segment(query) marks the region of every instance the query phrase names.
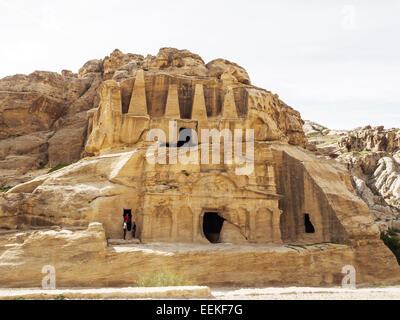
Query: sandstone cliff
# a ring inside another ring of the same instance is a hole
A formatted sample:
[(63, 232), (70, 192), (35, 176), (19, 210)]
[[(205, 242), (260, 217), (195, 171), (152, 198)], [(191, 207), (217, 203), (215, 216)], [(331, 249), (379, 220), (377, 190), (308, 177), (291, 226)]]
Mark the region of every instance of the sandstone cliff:
[[(248, 97), (239, 88), (254, 88), (245, 69), (236, 64), (223, 59), (217, 59), (205, 64), (201, 57), (186, 50), (179, 50), (171, 48), (162, 48), (156, 56), (149, 55), (145, 57), (135, 54), (125, 54), (118, 50), (101, 60), (91, 60), (84, 64), (77, 74), (65, 70), (60, 74), (52, 72), (37, 71), (29, 75), (15, 75), (0, 80), (0, 188), (11, 187), (30, 180), (45, 173), (57, 165), (74, 163), (86, 155), (84, 151), (88, 127), (88, 111), (99, 107), (100, 89), (105, 80), (114, 80), (120, 84), (123, 108), (129, 108), (130, 92), (137, 70), (144, 70), (146, 74), (147, 90), (146, 94), (149, 99), (151, 116), (160, 116), (163, 110), (151, 106), (166, 100), (168, 77), (178, 77), (183, 86), (179, 94), (183, 115), (189, 116), (190, 106), (193, 101), (194, 91), (191, 87), (196, 79), (205, 82), (221, 81), (222, 85), (214, 85), (205, 92), (208, 113), (214, 115), (221, 111), (222, 89), (228, 85), (235, 87), (235, 98), (238, 103), (239, 112), (247, 111)], [(270, 139), (281, 139), (285, 137), (292, 144), (305, 146), (305, 139), (302, 129), (303, 123), (299, 113), (288, 106), (276, 96), (266, 91), (256, 91), (256, 95), (252, 98), (253, 103), (259, 106), (268, 104), (268, 119), (270, 128), (278, 128), (279, 134), (272, 134)]]
[[(61, 271), (61, 283), (67, 285), (129, 285), (145, 269), (168, 264), (189, 273), (204, 284), (273, 285), (279, 284), (316, 285), (340, 285), (340, 268), (349, 263), (356, 267), (361, 284), (391, 284), (400, 282), (399, 269), (394, 256), (379, 238), (379, 230), (368, 207), (357, 194), (357, 184), (352, 181), (345, 162), (339, 163), (323, 153), (341, 160), (342, 144), (330, 145), (334, 136), (328, 129), (311, 124), (313, 138), (329, 137), (323, 146), (307, 142), (300, 114), (269, 91), (253, 86), (246, 71), (236, 64), (223, 59), (214, 60), (206, 64), (201, 57), (186, 50), (162, 48), (156, 56), (128, 55), (116, 50), (107, 58), (86, 62), (76, 75), (65, 70), (62, 74), (39, 72), (26, 76), (15, 76), (0, 80), (1, 157), (2, 186), (15, 186), (0, 196), (0, 272), (8, 278), (0, 278), (0, 285), (34, 285), (38, 279), (37, 270), (44, 264), (56, 264)], [(173, 133), (157, 143), (164, 148), (157, 154), (149, 151), (150, 143), (144, 136), (152, 129), (163, 129), (166, 133), (171, 120), (180, 128), (198, 133), (201, 129), (254, 129), (254, 139), (246, 137), (239, 143), (242, 148), (252, 141), (255, 153), (216, 163), (194, 162), (203, 145), (208, 151), (216, 147), (201, 138), (190, 149), (173, 147)], [(121, 217), (127, 211), (134, 215), (141, 246), (117, 247), (107, 244), (106, 240), (121, 237)], [(185, 156), (190, 152), (188, 163), (157, 164), (151, 161), (162, 154)], [(237, 174), (242, 163), (252, 162), (252, 170), (245, 174)], [(62, 164), (72, 164), (59, 170), (49, 172), (49, 168)], [(387, 161), (377, 175), (377, 185), (380, 176), (391, 164)], [(161, 251), (152, 249), (155, 243), (164, 243)], [(397, 140), (390, 135), (385, 139), (395, 145)], [(389, 146), (374, 139), (373, 146)], [(38, 228), (52, 228), (57, 230), (34, 231)], [(212, 220), (213, 228), (207, 228), (208, 219)], [(79, 272), (85, 279), (75, 279)], [(222, 247), (212, 247), (218, 241)]]
[(79, 160), (83, 151), (87, 128), (87, 117), (86, 112), (98, 103), (97, 92), (102, 80), (101, 74), (94, 73), (83, 78), (79, 78), (75, 75), (65, 72), (61, 75), (56, 73), (37, 71), (27, 76), (19, 75), (4, 78), (0, 80), (0, 183), (2, 187), (12, 186), (30, 179), (35, 176), (43, 174), (45, 167), (52, 167), (58, 164), (67, 164)]
[(381, 229), (385, 230), (392, 227), (397, 229), (400, 225), (400, 130), (395, 128), (391, 129), (384, 129), (384, 127), (374, 127), (368, 126), (347, 131), (333, 131), (317, 124), (306, 121), (304, 128), (310, 143), (314, 144), (317, 148), (316, 153), (330, 158), (334, 158), (338, 161), (347, 165), (352, 178), (352, 182), (359, 196), (367, 203), (377, 222)]

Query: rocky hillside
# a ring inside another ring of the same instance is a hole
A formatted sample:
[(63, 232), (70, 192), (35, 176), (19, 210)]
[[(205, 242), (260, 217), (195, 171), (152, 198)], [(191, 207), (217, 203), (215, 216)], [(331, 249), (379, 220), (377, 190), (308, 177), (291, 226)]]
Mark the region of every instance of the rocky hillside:
[(309, 121), (305, 121), (304, 130), (309, 141), (314, 147), (314, 151), (322, 157), (334, 158), (338, 161), (347, 165), (353, 180), (353, 184), (359, 195), (369, 206), (377, 222), (381, 229), (386, 229), (390, 227), (396, 228), (400, 228), (400, 129), (368, 126), (348, 131), (333, 131), (315, 123)]
[[(216, 59), (206, 64), (201, 57), (186, 50), (179, 50), (171, 48), (162, 48), (156, 56), (149, 55), (145, 57), (137, 54), (125, 54), (117, 49), (104, 59), (87, 61), (77, 73), (65, 70), (60, 74), (53, 72), (37, 71), (29, 75), (16, 75), (0, 79), (0, 187), (2, 191), (46, 173), (52, 168), (74, 163), (85, 156), (84, 147), (87, 139), (88, 123), (88, 111), (98, 107), (100, 87), (104, 81), (113, 79), (121, 84), (123, 105), (130, 96), (124, 93), (124, 85), (128, 85), (138, 69), (143, 69), (148, 75), (155, 74), (178, 75), (184, 78), (187, 77), (189, 82), (194, 78), (209, 79), (220, 79), (227, 82), (238, 83), (252, 87), (250, 79), (245, 69), (236, 64), (223, 59)], [(282, 133), (291, 144), (304, 146), (306, 142), (302, 128), (303, 123), (299, 113), (288, 106), (274, 94), (273, 107), (268, 111)], [(157, 91), (158, 84), (149, 84), (150, 91), (145, 93), (157, 100), (161, 93)], [(218, 95), (210, 99), (220, 99)], [(246, 99), (239, 95), (236, 99)]]

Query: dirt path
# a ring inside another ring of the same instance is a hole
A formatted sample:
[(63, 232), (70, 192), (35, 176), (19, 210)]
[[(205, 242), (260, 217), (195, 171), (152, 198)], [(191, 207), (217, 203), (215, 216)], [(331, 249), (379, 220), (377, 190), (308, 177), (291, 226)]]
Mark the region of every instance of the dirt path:
[(365, 288), (358, 289), (328, 288), (317, 288), (295, 287), (289, 288), (280, 288), (238, 289), (216, 288), (212, 289), (212, 294), (216, 299), (225, 300), (400, 300), (400, 287)]
[(301, 287), (279, 288), (212, 288), (210, 293), (209, 288), (205, 287), (135, 288), (113, 288), (81, 289), (75, 288), (51, 290), (33, 289), (0, 289), (0, 299), (64, 299), (94, 299), (98, 300), (107, 299), (187, 299), (222, 300), (400, 300), (400, 286), (398, 287), (366, 288), (357, 289), (327, 288), (313, 288)]

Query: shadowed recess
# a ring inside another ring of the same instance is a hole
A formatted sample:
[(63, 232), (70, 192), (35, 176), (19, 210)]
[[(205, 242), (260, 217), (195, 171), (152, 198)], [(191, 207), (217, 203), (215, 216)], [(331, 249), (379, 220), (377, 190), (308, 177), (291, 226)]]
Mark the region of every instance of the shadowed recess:
[(244, 88), (235, 88), (234, 90), (233, 88), (235, 102), (238, 116), (241, 117), (246, 117), (248, 112), (248, 93), (246, 89)]
[(171, 82), (171, 76), (160, 74), (162, 75), (157, 75), (145, 76), (146, 91), (147, 109), (150, 117), (161, 117), (164, 115), (168, 94), (169, 85)]
[(224, 91), (221, 89), (214, 87), (204, 87), (205, 102), (207, 111), (207, 116), (210, 117), (215, 117), (221, 114), (223, 100), (224, 98)]
[(218, 214), (217, 212), (207, 212), (204, 214), (203, 221), (203, 231), (206, 238), (212, 243), (218, 243), (220, 238), (220, 233), (222, 229), (225, 219), (221, 218)]
[(189, 80), (178, 79), (178, 92), (181, 118), (184, 119), (191, 119), (192, 109), (194, 98), (194, 89), (195, 85), (194, 85), (193, 81)]

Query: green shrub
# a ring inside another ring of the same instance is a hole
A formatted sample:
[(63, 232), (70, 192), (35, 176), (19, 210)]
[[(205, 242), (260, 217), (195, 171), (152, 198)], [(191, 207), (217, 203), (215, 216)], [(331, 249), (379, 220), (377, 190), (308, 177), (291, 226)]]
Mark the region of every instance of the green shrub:
[(6, 187), (1, 187), (0, 189), (0, 193), (4, 193), (10, 190), (12, 187), (8, 187), (10, 186)]
[(69, 166), (69, 164), (59, 164), (49, 170), (48, 173), (52, 173), (53, 172), (61, 169), (65, 167)]
[(195, 281), (191, 280), (187, 278), (183, 275), (175, 271), (170, 270), (166, 269), (162, 269), (164, 270), (149, 273), (140, 278), (135, 284), (139, 287), (157, 287), (180, 286), (191, 286), (196, 285)]
[(387, 232), (383, 231), (381, 233), (381, 239), (385, 244), (393, 253), (396, 257), (399, 264), (400, 266), (400, 241), (398, 237), (399, 235), (397, 231), (399, 230), (389, 229)]

